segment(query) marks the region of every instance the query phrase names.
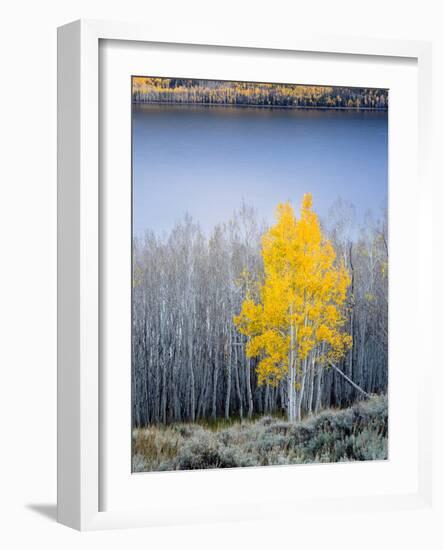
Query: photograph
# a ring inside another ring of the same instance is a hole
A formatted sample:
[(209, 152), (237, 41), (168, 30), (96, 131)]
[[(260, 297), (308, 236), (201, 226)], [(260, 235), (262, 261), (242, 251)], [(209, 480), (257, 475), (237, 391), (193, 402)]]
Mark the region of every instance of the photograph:
[(389, 280), (388, 193), (388, 135), (389, 89), (299, 83), (294, 73), (294, 83), (227, 81), (137, 75), (131, 77), (132, 157), (132, 213), (131, 334), (131, 452), (133, 473), (388, 460), (388, 284)]

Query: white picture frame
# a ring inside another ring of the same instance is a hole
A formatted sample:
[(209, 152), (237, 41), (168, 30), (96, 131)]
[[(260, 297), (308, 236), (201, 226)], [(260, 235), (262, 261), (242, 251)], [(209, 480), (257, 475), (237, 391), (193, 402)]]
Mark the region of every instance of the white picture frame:
[[(431, 241), (431, 221), (424, 211), (426, 193), (432, 194), (428, 152), (431, 138), (431, 45), (424, 42), (418, 42), (306, 36), (284, 37), (278, 42), (245, 39), (230, 43), (201, 36), (156, 34), (144, 26), (114, 22), (78, 21), (60, 28), (58, 34), (58, 282), (58, 522), (81, 530), (241, 519), (259, 519), (265, 516), (266, 501), (273, 504), (281, 498), (282, 508), (273, 506), (275, 518), (297, 510), (304, 513), (326, 513), (332, 506), (341, 513), (350, 512), (357, 504), (364, 510), (430, 509), (432, 501), (432, 455), (430, 423), (432, 408), (429, 392), (432, 362), (424, 358), (416, 383), (404, 388), (414, 393), (414, 421), (417, 427), (415, 458), (399, 478), (399, 485), (384, 491), (348, 491), (340, 494), (328, 480), (334, 474), (338, 481), (343, 474), (350, 489), (369, 473), (351, 465), (337, 465), (335, 474), (330, 465), (315, 471), (318, 485), (329, 487), (327, 494), (313, 486), (311, 497), (307, 488), (301, 496), (285, 494), (281, 488), (287, 484), (294, 467), (261, 469), (260, 476), (269, 485), (260, 498), (253, 491), (258, 469), (223, 472), (181, 472), (129, 480), (136, 492), (115, 489), (110, 508), (104, 500), (103, 483), (120, 483), (118, 470), (108, 464), (104, 455), (109, 451), (106, 424), (109, 385), (102, 387), (103, 367), (100, 343), (103, 328), (102, 301), (108, 299), (106, 287), (102, 282), (107, 225), (101, 221), (104, 208), (115, 208), (119, 198), (113, 200), (114, 206), (105, 206), (100, 160), (104, 145), (100, 121), (104, 111), (100, 94), (101, 63), (118, 63), (112, 56), (102, 54), (101, 45), (108, 41), (125, 46), (126, 53), (141, 44), (172, 45), (175, 52), (192, 46), (210, 61), (218, 47), (231, 57), (270, 53), (283, 56), (296, 52), (333, 56), (353, 62), (357, 60), (386, 59), (394, 68), (396, 61), (413, 60), (419, 92), (413, 105), (419, 121), (414, 127), (419, 139), (412, 150), (413, 164), (405, 165), (418, 168), (418, 173), (403, 174), (410, 178), (410, 190), (416, 189), (420, 201), (404, 200), (405, 216), (418, 204), (417, 231), (410, 253), (419, 266), (430, 262), (432, 249), (418, 244)], [(186, 494), (204, 495), (213, 482), (220, 490), (230, 483), (251, 491), (250, 496), (229, 507), (221, 495), (221, 506), (186, 505)], [(425, 285), (426, 273), (417, 268), (410, 282), (417, 285), (413, 300), (418, 314), (430, 316), (430, 289)], [(181, 496), (173, 506), (165, 499), (163, 505), (140, 506), (140, 497), (149, 485), (159, 496), (164, 486), (166, 496), (175, 490)], [(124, 440), (126, 425), (122, 421), (112, 444), (117, 451), (119, 443), (125, 457), (129, 451), (129, 432)], [(412, 343), (404, 362), (411, 368), (418, 344)], [(406, 221), (395, 204), (397, 230)], [(386, 477), (395, 476), (395, 462), (392, 471), (385, 470)], [(131, 475), (130, 470), (122, 478), (126, 483)], [(406, 480), (413, 469), (414, 473), (409, 485)], [(125, 404), (119, 404), (116, 411), (121, 412)], [(306, 468), (304, 476), (313, 476)], [(125, 156), (130, 156), (129, 143)], [(123, 141), (129, 137), (122, 131)], [(124, 119), (118, 128), (125, 128)]]

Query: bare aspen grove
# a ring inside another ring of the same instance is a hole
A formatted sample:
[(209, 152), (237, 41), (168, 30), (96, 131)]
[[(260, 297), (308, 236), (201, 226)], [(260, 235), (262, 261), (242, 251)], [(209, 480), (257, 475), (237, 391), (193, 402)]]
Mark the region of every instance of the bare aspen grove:
[[(133, 471), (183, 469), (355, 459), (386, 458), (387, 414), (388, 356), (388, 243), (386, 215), (375, 220), (369, 217), (358, 227), (353, 206), (338, 200), (323, 220), (318, 219), (311, 195), (306, 194), (298, 213), (289, 203), (278, 206), (275, 225), (267, 228), (250, 205), (242, 203), (228, 222), (216, 225), (207, 236), (188, 214), (166, 236), (150, 231), (133, 240), (133, 294), (132, 367)], [(295, 441), (312, 429), (310, 444), (320, 444), (315, 452), (304, 442), (294, 446)], [(293, 426), (299, 426), (297, 435), (290, 436)], [(329, 440), (331, 431), (339, 435), (337, 440)], [(338, 416), (339, 409), (346, 409), (348, 416)], [(270, 439), (268, 451), (263, 453), (266, 438)], [(245, 448), (255, 440), (257, 448)]]

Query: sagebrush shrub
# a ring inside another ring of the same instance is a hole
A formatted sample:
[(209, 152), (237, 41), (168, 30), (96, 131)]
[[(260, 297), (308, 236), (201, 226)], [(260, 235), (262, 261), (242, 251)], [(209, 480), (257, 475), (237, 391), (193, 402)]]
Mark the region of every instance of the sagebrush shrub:
[(362, 401), (347, 409), (341, 410), (327, 410), (296, 424), (268, 416), (252, 421), (237, 422), (217, 430), (195, 424), (183, 424), (134, 430), (134, 444), (133, 471), (187, 470), (267, 465), (279, 465), (318, 462), (336, 462), (386, 459), (388, 451), (388, 409), (386, 396), (376, 396), (366, 401)]

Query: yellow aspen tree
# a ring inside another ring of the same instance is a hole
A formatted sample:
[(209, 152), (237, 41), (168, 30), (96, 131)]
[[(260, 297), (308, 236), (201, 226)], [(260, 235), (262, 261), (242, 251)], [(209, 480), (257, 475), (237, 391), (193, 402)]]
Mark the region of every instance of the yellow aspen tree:
[(248, 337), (246, 349), (247, 358), (258, 357), (257, 372), (259, 383), (278, 384), (287, 381), (287, 406), (288, 418), (292, 421), (300, 419), (305, 379), (308, 368), (314, 368), (315, 364), (324, 366), (342, 357), (351, 344), (351, 336), (343, 330), (346, 319), (344, 309), (350, 278), (343, 262), (337, 260), (332, 244), (323, 236), (318, 218), (312, 208), (312, 194), (304, 194), (300, 217), (296, 219), (292, 206), (288, 203), (278, 204), (275, 223), (262, 238), (262, 252), (264, 271), (263, 280), (254, 296), (248, 293), (243, 303), (239, 315), (234, 317), (234, 322), (240, 332)]

